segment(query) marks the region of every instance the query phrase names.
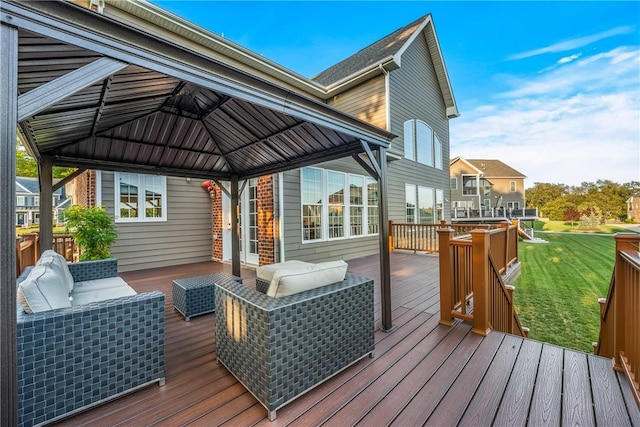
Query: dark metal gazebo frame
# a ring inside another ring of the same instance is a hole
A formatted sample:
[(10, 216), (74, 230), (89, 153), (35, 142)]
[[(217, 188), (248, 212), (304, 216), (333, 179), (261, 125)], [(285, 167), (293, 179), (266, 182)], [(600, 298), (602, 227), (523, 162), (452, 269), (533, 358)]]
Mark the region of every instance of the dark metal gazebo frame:
[[(174, 42), (66, 2), (3, 1), (0, 5), (1, 20), (0, 91), (1, 119), (0, 126), (0, 259), (2, 285), (0, 289), (0, 376), (2, 425), (17, 425), (15, 242), (15, 142), (18, 133), (39, 162), (42, 250), (50, 248), (52, 240), (52, 167), (56, 165), (116, 171), (124, 171), (229, 181), (232, 212), (238, 207), (239, 184), (243, 180), (351, 155), (379, 183), (382, 329), (391, 330), (391, 317), (386, 180), (386, 150), (394, 135), (350, 116), (292, 90), (181, 46)], [(238, 218), (234, 216), (232, 222), (233, 274), (240, 275)]]

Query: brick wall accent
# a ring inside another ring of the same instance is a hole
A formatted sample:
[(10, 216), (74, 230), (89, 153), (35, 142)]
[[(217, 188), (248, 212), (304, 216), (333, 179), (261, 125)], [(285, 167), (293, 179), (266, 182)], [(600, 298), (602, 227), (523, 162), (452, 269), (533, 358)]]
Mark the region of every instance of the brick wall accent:
[(258, 178), (257, 188), (258, 192), (258, 243), (259, 265), (271, 264), (275, 262), (275, 245), (274, 224), (275, 220), (274, 203), (274, 180), (272, 175)]
[(96, 178), (96, 172), (93, 170), (88, 170), (81, 174), (66, 185), (67, 192), (72, 199), (71, 203), (87, 207), (92, 207), (96, 206), (96, 192), (97, 194), (96, 185), (97, 185)]
[(222, 203), (222, 190), (215, 184), (213, 184), (213, 189), (210, 193), (211, 197), (212, 221), (212, 259), (216, 261), (223, 261), (223, 238)]

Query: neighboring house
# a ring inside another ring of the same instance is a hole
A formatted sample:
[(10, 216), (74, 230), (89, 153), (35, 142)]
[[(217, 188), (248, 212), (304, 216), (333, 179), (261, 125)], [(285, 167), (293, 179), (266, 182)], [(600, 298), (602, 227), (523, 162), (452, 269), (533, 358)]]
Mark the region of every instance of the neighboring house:
[(635, 223), (640, 222), (640, 193), (638, 193), (633, 195), (626, 200), (627, 206), (627, 218)]
[[(40, 214), (40, 195), (39, 182), (38, 178), (26, 177), (16, 177), (16, 225), (24, 227), (39, 224)], [(69, 200), (63, 187), (53, 192), (53, 217), (56, 224), (64, 222), (64, 210), (71, 205)], [(54, 180), (55, 185), (59, 180)]]
[[(383, 38), (311, 79), (307, 79), (213, 34), (199, 49), (250, 72), (261, 76), (398, 135), (387, 151), (388, 218), (396, 222), (436, 223), (449, 217), (449, 119), (459, 116), (431, 16), (427, 15)], [(240, 201), (241, 257), (244, 264), (259, 265), (290, 259), (313, 261), (353, 258), (379, 252), (379, 199), (378, 184), (356, 159), (350, 157), (302, 169), (251, 179), (244, 183)], [(112, 251), (123, 271), (211, 259), (228, 261), (231, 257), (231, 225), (230, 200), (214, 182), (209, 193), (201, 188), (201, 182), (188, 182), (183, 178), (166, 178), (107, 172), (86, 172), (74, 192), (82, 205), (101, 204), (115, 217), (119, 236)], [(115, 3), (139, 28), (150, 24), (149, 13), (158, 13), (153, 22), (169, 31), (175, 27), (166, 13), (152, 6), (137, 11), (136, 3)], [(191, 37), (189, 23), (182, 21), (180, 37)], [(141, 209), (137, 197), (146, 194), (145, 209)], [(201, 40), (202, 29), (198, 28), (193, 40)]]
[(467, 159), (456, 157), (450, 161), (450, 180), (452, 211), (452, 218), (463, 216), (469, 217), (469, 211), (482, 212), (481, 217), (491, 216), (495, 212), (499, 211), (501, 216), (509, 216), (509, 212), (523, 210), (525, 206), (525, 192), (524, 183), (527, 176), (498, 160), (492, 159)]

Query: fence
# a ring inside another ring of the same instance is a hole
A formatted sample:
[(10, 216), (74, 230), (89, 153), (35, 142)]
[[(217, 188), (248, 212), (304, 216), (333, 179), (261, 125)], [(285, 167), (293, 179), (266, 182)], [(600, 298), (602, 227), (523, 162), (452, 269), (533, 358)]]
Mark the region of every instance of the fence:
[(624, 372), (629, 380), (637, 403), (640, 407), (640, 332), (640, 259), (640, 234), (622, 234), (615, 235), (616, 245), (616, 260), (607, 298), (599, 300), (601, 315), (601, 327), (599, 339), (595, 346), (595, 354), (614, 359), (614, 369)]
[[(30, 233), (16, 237), (16, 277), (19, 276), (26, 267), (34, 265), (38, 261), (40, 254), (39, 233)], [(78, 260), (78, 253), (75, 241), (71, 235), (65, 234), (55, 234), (53, 237), (53, 243), (52, 247), (54, 251), (64, 256), (67, 261), (73, 262)]]
[(467, 236), (455, 237), (453, 228), (442, 228), (438, 230), (439, 240), (440, 274), (440, 301), (441, 323), (451, 325), (456, 318), (472, 322), (474, 332), (485, 335), (492, 329), (522, 336), (528, 336), (528, 330), (521, 325), (514, 308), (513, 299), (513, 287), (505, 285), (502, 277), (509, 267), (517, 262), (517, 224), (505, 224), (490, 230), (474, 229)]
[(439, 252), (438, 235), (437, 229), (448, 227), (454, 229), (454, 236), (459, 236), (469, 234), (472, 229), (491, 229), (497, 226), (494, 224), (448, 224), (444, 221), (438, 224), (395, 223), (389, 220), (389, 227), (390, 233), (389, 240), (390, 250), (410, 250), (416, 252)]

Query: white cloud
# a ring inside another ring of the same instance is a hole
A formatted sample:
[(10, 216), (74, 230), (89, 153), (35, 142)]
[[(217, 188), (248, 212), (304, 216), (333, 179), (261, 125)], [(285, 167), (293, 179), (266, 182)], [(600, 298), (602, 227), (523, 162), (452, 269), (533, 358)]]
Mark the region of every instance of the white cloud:
[(583, 55), (580, 53), (578, 54), (574, 54), (567, 57), (565, 57), (561, 58), (558, 62), (558, 64), (563, 64), (571, 62), (581, 57)]
[(632, 27), (626, 26), (621, 26), (605, 31), (593, 35), (576, 38), (557, 43), (544, 47), (520, 53), (509, 56), (507, 59), (512, 60), (522, 59), (549, 53), (555, 53), (564, 52), (582, 47), (613, 36), (632, 33), (634, 31)]
[(528, 176), (526, 185), (531, 186), (536, 182), (549, 182), (577, 185), (582, 182), (606, 179), (621, 183), (640, 180), (640, 49), (627, 47), (569, 62), (550, 71), (526, 78), (511, 76), (503, 80), (513, 85), (513, 89), (497, 95), (492, 107), (482, 106), (468, 112), (462, 111), (462, 116), (451, 122), (451, 156), (499, 159)]

